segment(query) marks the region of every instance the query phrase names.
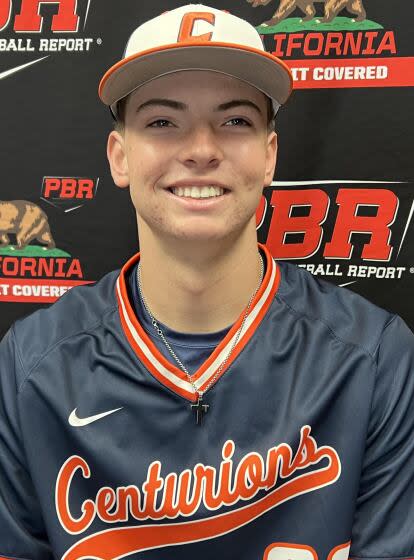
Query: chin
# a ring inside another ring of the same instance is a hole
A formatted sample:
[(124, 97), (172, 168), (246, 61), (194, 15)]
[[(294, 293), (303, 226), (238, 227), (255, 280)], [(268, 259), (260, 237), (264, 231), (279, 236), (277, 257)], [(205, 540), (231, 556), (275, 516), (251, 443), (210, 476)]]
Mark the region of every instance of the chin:
[(183, 231), (176, 231), (168, 236), (173, 237), (177, 240), (177, 242), (198, 244), (200, 246), (204, 244), (210, 245), (215, 244), (222, 244), (228, 241), (233, 242), (239, 237), (241, 236), (245, 228), (237, 228), (230, 230), (227, 228), (225, 229), (212, 231), (212, 230), (197, 231), (191, 230)]
[(177, 241), (186, 242), (191, 242), (200, 244), (205, 243), (213, 243), (221, 241), (228, 236), (221, 234), (212, 234), (211, 232), (204, 234), (201, 232), (177, 232), (169, 237), (174, 237)]

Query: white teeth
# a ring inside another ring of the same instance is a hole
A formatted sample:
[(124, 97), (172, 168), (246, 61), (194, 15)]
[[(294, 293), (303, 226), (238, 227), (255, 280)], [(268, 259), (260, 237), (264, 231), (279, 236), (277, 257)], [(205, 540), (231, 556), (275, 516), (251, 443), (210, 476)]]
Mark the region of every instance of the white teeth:
[(174, 195), (182, 197), (199, 198), (206, 198), (219, 196), (224, 194), (224, 189), (220, 187), (212, 186), (204, 186), (200, 187), (196, 186), (190, 187), (173, 187), (172, 190)]
[(192, 187), (191, 190), (191, 197), (194, 198), (200, 198), (201, 196), (201, 192), (199, 188), (197, 187)]

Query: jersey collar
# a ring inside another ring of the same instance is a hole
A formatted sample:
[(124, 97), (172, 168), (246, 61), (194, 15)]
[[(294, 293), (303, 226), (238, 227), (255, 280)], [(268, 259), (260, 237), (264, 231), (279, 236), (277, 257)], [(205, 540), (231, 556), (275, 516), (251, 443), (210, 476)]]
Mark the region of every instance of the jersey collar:
[[(129, 343), (139, 359), (157, 380), (180, 396), (192, 402), (197, 401), (198, 395), (189, 381), (185, 372), (166, 359), (154, 344), (141, 325), (129, 300), (127, 289), (128, 273), (138, 262), (140, 258), (139, 252), (125, 263), (121, 270), (116, 282), (116, 293), (120, 318), (124, 332)], [(237, 343), (225, 366), (215, 380), (214, 385), (227, 370), (250, 340), (260, 324), (276, 294), (280, 281), (280, 270), (265, 245), (257, 244), (266, 257), (266, 272), (261, 285), (253, 301)], [(192, 380), (199, 391), (204, 391), (227, 355), (232, 345), (243, 320), (245, 308), (227, 334), (208, 358), (192, 376)]]

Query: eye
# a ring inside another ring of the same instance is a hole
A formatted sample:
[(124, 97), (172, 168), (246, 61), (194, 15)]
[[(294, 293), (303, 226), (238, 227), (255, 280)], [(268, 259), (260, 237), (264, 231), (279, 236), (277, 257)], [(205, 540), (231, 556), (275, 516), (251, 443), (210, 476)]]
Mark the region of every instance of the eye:
[(240, 117), (236, 117), (229, 120), (225, 123), (226, 127), (227, 125), (234, 126), (251, 126), (250, 122), (249, 122), (245, 119)]
[(173, 126), (171, 122), (169, 120), (165, 119), (158, 119), (154, 121), (150, 123), (149, 123), (148, 127), (159, 128), (164, 128), (168, 127)]

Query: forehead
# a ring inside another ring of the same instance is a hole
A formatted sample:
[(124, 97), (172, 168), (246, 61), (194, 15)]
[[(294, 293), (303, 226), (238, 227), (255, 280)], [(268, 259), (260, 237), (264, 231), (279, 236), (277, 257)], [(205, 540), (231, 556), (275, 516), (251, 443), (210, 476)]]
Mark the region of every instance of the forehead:
[(203, 102), (217, 105), (232, 98), (237, 99), (248, 99), (266, 108), (268, 98), (258, 89), (243, 81), (227, 75), (211, 71), (187, 70), (172, 73), (155, 79), (143, 85), (129, 95), (128, 105), (144, 102), (155, 97), (164, 97), (186, 101), (187, 104)]

